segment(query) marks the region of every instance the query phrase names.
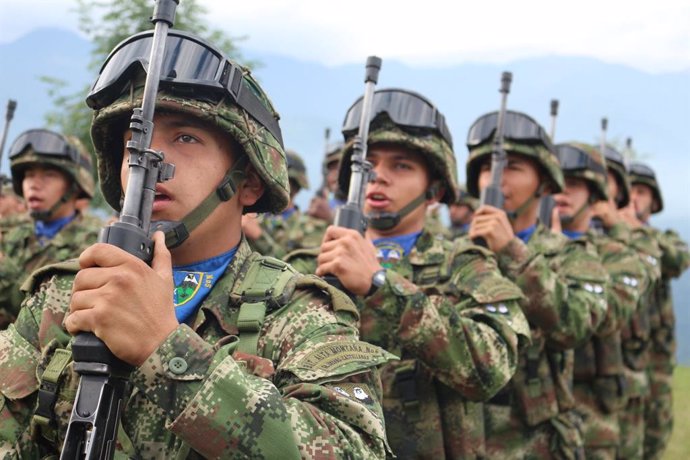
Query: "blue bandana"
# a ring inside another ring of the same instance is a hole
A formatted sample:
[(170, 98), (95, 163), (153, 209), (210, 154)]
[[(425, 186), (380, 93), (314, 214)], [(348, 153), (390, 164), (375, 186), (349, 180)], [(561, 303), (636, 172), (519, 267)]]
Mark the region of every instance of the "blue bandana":
[(229, 251), (216, 257), (192, 264), (178, 267), (173, 267), (173, 276), (175, 286), (173, 296), (175, 309), (175, 313), (179, 323), (186, 322), (197, 310), (199, 306), (213, 287), (218, 279), (224, 272), (236, 253), (237, 246)]
[(563, 229), (562, 233), (571, 240), (573, 240), (581, 237), (584, 233), (584, 232), (575, 231), (571, 231)]
[(70, 216), (47, 222), (40, 220), (35, 221), (35, 234), (38, 238), (41, 245), (45, 242), (52, 239), (59, 231), (76, 218), (76, 213)]
[(290, 207), (292, 208), (285, 209), (281, 214), (281, 216), (283, 220), (287, 220), (289, 218), (296, 212), (297, 208), (295, 207)]
[(422, 231), (410, 234), (392, 237), (380, 238), (372, 241), (377, 249), (377, 257), (384, 268), (390, 268), (410, 252), (416, 243)]
[(536, 224), (516, 233), (516, 236), (520, 239), (525, 243), (527, 243), (535, 231), (536, 229)]

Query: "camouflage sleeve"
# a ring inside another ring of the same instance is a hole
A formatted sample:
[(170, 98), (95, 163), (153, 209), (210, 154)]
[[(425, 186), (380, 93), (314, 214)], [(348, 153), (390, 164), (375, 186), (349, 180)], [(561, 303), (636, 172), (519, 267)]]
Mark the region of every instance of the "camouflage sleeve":
[[(235, 341), (211, 345), (185, 325), (179, 326), (133, 375), (132, 382), (151, 401), (161, 408), (171, 420), (168, 429), (205, 457), (244, 458), (384, 458), (387, 450), (380, 398), (380, 380), (374, 367), (387, 361), (390, 357), (379, 348), (359, 341), (357, 330), (339, 313), (333, 313), (323, 295), (303, 292), (265, 324), (259, 347), (261, 357), (238, 352)], [(186, 363), (182, 367), (171, 365), (175, 360)]]
[(529, 326), (519, 307), (520, 290), (500, 275), (493, 257), (480, 251), (465, 251), (452, 257), (451, 278), (447, 293), (434, 289), (423, 289), (392, 269), (387, 270), (386, 281), (373, 295), (365, 299), (366, 307), (381, 319), (381, 323), (397, 325), (396, 336), (406, 352), (411, 354), (442, 382), (472, 400), (485, 400), (491, 397), (510, 380), (516, 370), (519, 343), (529, 341)]
[(23, 295), (19, 289), (21, 282), (25, 276), (23, 272), (22, 267), (18, 265), (14, 257), (7, 256), (0, 259), (0, 330), (5, 328), (14, 321), (18, 313)]
[(285, 256), (287, 250), (269, 235), (268, 231), (264, 228), (260, 236), (256, 240), (247, 239), (251, 247), (257, 252), (263, 255), (269, 255), (281, 259)]
[(608, 308), (605, 319), (597, 331), (597, 335), (603, 336), (609, 334), (618, 329), (629, 320), (639, 304), (642, 293), (646, 292), (648, 281), (645, 268), (643, 267), (638, 255), (634, 250), (613, 239), (604, 237), (600, 239), (597, 245), (597, 249), (600, 255), (604, 269), (608, 272), (610, 282), (607, 291), (607, 300)]
[(607, 275), (596, 255), (586, 250), (580, 244), (564, 242), (557, 251), (547, 254), (542, 251), (533, 250), (516, 237), (507, 246), (497, 254), (499, 266), (506, 277), (516, 283), (521, 289), (525, 297), (521, 303), (522, 309), (530, 323), (543, 330), (551, 346), (556, 349), (568, 349), (577, 347), (587, 341), (598, 328), (606, 313), (606, 291)]
[(690, 265), (690, 253), (686, 244), (674, 230), (668, 230), (663, 233), (659, 233), (658, 238), (659, 246), (662, 252), (662, 257), (661, 262), (663, 275), (667, 278), (678, 278)]

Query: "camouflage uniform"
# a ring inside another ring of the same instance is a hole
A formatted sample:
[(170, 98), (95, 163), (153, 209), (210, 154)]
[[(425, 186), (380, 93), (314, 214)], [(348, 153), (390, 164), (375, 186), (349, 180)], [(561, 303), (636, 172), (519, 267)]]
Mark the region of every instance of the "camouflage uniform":
[[(102, 223), (94, 217), (86, 217), (77, 212), (76, 217), (66, 225), (51, 239), (40, 238), (35, 234), (33, 221), (26, 216), (8, 219), (7, 224), (17, 225), (3, 234), (0, 243), (0, 252), (5, 256), (0, 262), (0, 329), (4, 329), (15, 318), (18, 313), (23, 296), (19, 288), (31, 272), (43, 266), (76, 257), (85, 249), (96, 241)], [(48, 155), (34, 151), (32, 147), (11, 159), (12, 178), (14, 193), (23, 197), (22, 183), (26, 169), (34, 165), (53, 167), (67, 174), (72, 183), (68, 195), (89, 198), (93, 196), (94, 190), (90, 157), (88, 153), (75, 137), (64, 138), (79, 156), (79, 162), (71, 158)]]
[[(485, 457), (481, 402), (493, 396), (513, 375), (519, 346), (529, 341), (528, 325), (518, 305), (521, 294), (515, 286), (500, 275), (492, 253), (465, 240), (453, 243), (424, 229), (409, 253), (394, 262), (385, 262), (385, 283), (357, 301), (361, 315), (360, 332), (363, 340), (378, 345), (403, 358), (382, 368), (383, 402), (387, 434), (394, 454), (401, 459), (473, 459)], [(419, 153), (426, 162), (432, 181), (430, 186), (436, 193), (442, 186), (444, 191), (441, 201), (447, 204), (455, 199), (457, 188), (455, 157), (449, 139), (435, 130), (418, 129), (410, 130), (384, 115), (373, 117), (368, 139), (369, 149), (378, 144), (400, 146)], [(307, 274), (315, 271), (317, 250), (294, 252), (288, 259)], [(348, 189), (353, 144), (351, 139), (346, 145), (340, 167), (339, 182), (342, 193)], [(396, 93), (393, 97), (423, 97), (403, 90), (384, 90)], [(379, 216), (370, 213), (370, 224)]]
[[(467, 191), (465, 187), (461, 185), (459, 188), (458, 198), (455, 205), (463, 205), (468, 207), (474, 212), (479, 206), (479, 200), (470, 195)], [(449, 231), (450, 231), (450, 238), (455, 239), (465, 235), (468, 229), (464, 226), (460, 225), (455, 225), (452, 221)]]
[[(487, 456), (491, 458), (555, 459), (578, 458), (583, 450), (581, 419), (575, 410), (575, 401), (572, 393), (574, 348), (585, 344), (605, 319), (608, 276), (597, 255), (594, 247), (586, 241), (570, 241), (563, 235), (555, 234), (537, 222), (536, 227), (526, 243), (516, 236), (496, 254), (501, 273), (521, 288), (524, 296), (521, 306), (530, 325), (532, 343), (521, 349), (517, 370), (511, 382), (493, 398), (484, 404)], [(508, 134), (514, 126), (534, 126), (535, 139), (505, 137), (503, 148), (507, 153), (531, 158), (540, 170), (543, 181), (532, 196), (516, 210), (524, 209), (542, 194), (548, 184), (552, 193), (559, 193), (564, 187), (562, 171), (550, 140), (541, 127), (524, 113), (508, 111), (505, 126)], [(482, 163), (490, 158), (497, 116), (495, 112), (481, 117), (473, 124), (468, 137), (469, 158), (466, 165), (467, 189), (475, 197), (479, 197), (479, 176)], [(493, 116), (494, 129), (485, 129), (491, 136), (475, 138), (482, 123), (489, 124)]]
[[(117, 454), (131, 458), (383, 458), (386, 454), (385, 430), (380, 405), (380, 380), (375, 368), (391, 356), (377, 347), (359, 341), (356, 326), (359, 317), (353, 304), (341, 293), (316, 278), (302, 276), (277, 259), (258, 256), (242, 239), (230, 264), (187, 323), (180, 324), (132, 374), (118, 438)], [(16, 323), (0, 333), (0, 457), (36, 457), (57, 453), (63, 438), (78, 379), (69, 358), (71, 339), (62, 326), (69, 307), (75, 268), (75, 263), (43, 269), (25, 288), (33, 294), (25, 300)], [(236, 141), (247, 156), (240, 156), (217, 188), (234, 193), (238, 168), (247, 159), (266, 186), (265, 192), (246, 212), (279, 212), (288, 202), (287, 172), (276, 112), (249, 72), (225, 61), (248, 101), (242, 105), (224, 92), (223, 103), (188, 98), (189, 92), (177, 93), (177, 87), (161, 84), (155, 107), (209, 122)], [(108, 83), (107, 89), (117, 99), (90, 99), (98, 107), (91, 130), (99, 162), (99, 176), (104, 197), (117, 210), (122, 192), (120, 181), (124, 128), (134, 107), (141, 107), (141, 71)], [(179, 31), (168, 32), (177, 47), (212, 47), (204, 42)], [(46, 393), (57, 398), (48, 415), (33, 415), (36, 401), (45, 401)], [(204, 200), (192, 213), (213, 212), (218, 202)], [(202, 89), (192, 84), (196, 95), (207, 96)], [(130, 40), (138, 47), (143, 35)], [(255, 120), (257, 109), (263, 122)], [(212, 200), (221, 193), (210, 193)]]
[[(610, 279), (607, 300), (608, 309), (605, 319), (590, 340), (575, 350), (574, 375), (574, 386), (573, 391), (577, 405), (576, 410), (583, 419), (583, 433), (586, 457), (590, 459), (615, 460), (620, 439), (618, 416), (626, 401), (624, 367), (621, 344), (621, 326), (629, 320), (640, 304), (641, 294), (646, 291), (648, 283), (646, 272), (637, 252), (615, 237), (626, 233), (626, 224), (618, 223), (606, 233), (602, 230), (591, 229), (576, 239), (585, 241), (595, 248)], [(598, 150), (588, 145), (579, 143), (569, 143), (556, 146), (562, 165), (564, 177), (584, 179), (591, 193), (579, 213), (595, 202), (608, 200), (608, 182), (606, 161)]]
[[(528, 326), (517, 302), (521, 295), (518, 289), (499, 274), (493, 254), (463, 238), (453, 243), (424, 231), (410, 253), (386, 271), (386, 283), (372, 296), (359, 299), (358, 304), (361, 315), (360, 331), (362, 340), (378, 345), (403, 359), (382, 367), (383, 405), (389, 442), (397, 458), (453, 459), (485, 458), (482, 401), (492, 397), (514, 374), (518, 347), (529, 340)], [(316, 250), (294, 252), (287, 258), (297, 269), (305, 273), (313, 273), (316, 267)]]

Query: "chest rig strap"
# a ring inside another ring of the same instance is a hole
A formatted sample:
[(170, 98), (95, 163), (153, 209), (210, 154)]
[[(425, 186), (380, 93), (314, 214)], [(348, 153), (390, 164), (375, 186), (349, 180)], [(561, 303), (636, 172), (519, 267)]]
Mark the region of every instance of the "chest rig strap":
[(62, 380), (64, 372), (67, 367), (72, 360), (72, 355), (71, 351), (64, 349), (56, 349), (42, 376), (41, 376), (36, 409), (33, 416), (33, 425), (38, 434), (50, 441), (56, 440), (56, 419), (54, 408), (57, 399), (60, 381)]

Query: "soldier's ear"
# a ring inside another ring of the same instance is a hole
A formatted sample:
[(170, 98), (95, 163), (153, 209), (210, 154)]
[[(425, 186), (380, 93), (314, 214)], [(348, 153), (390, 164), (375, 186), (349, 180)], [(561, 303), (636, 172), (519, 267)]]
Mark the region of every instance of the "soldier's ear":
[(238, 195), (239, 195), (238, 199), (240, 204), (245, 208), (254, 205), (262, 196), (265, 190), (265, 184), (253, 166), (250, 163), (245, 170), (245, 178), (239, 186)]

